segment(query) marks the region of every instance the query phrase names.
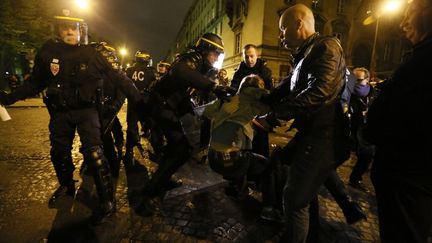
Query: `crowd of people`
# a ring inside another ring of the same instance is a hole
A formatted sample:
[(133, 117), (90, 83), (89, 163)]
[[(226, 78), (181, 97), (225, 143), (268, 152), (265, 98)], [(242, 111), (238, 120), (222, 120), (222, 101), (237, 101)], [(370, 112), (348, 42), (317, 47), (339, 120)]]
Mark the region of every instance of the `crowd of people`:
[[(9, 93), (0, 92), (1, 105), (9, 105), (43, 91), (50, 118), (49, 126), (51, 147), (51, 159), (60, 185), (49, 200), (49, 205), (54, 208), (60, 197), (72, 196), (76, 193), (71, 152), (75, 131), (79, 134), (86, 168), (92, 173), (100, 202), (92, 217), (94, 224), (102, 224), (116, 213), (115, 185), (114, 179), (119, 177), (120, 161), (129, 169), (136, 163), (133, 150), (136, 146), (142, 151), (141, 134), (150, 140), (152, 158), (159, 165), (142, 191), (143, 201), (134, 209), (137, 214), (145, 217), (154, 214), (170, 187), (182, 185), (172, 177), (194, 154), (194, 143), (186, 133), (186, 116), (201, 117), (201, 146), (208, 149), (207, 155), (209, 167), (229, 182), (224, 192), (235, 200), (242, 200), (248, 196), (248, 187), (253, 183), (262, 194), (261, 218), (283, 224), (282, 242), (318, 242), (317, 228), (312, 226), (318, 223), (318, 190), (324, 184), (344, 212), (347, 223), (352, 224), (367, 218), (365, 214), (356, 202), (352, 200), (335, 169), (349, 158), (351, 150), (355, 151), (357, 161), (350, 176), (348, 185), (369, 194), (362, 181), (366, 172), (372, 163), (371, 175), (377, 199), (381, 242), (430, 242), (432, 238), (432, 165), (429, 153), (432, 121), (426, 112), (432, 96), (426, 93), (432, 88), (427, 75), (430, 64), (427, 60), (432, 50), (432, 2), (428, 0), (411, 0), (408, 5), (401, 27), (409, 41), (414, 45), (412, 55), (396, 69), (391, 78), (376, 86), (370, 85), (371, 74), (365, 67), (347, 68), (344, 51), (336, 36), (323, 36), (316, 32), (313, 11), (303, 4), (296, 4), (286, 9), (279, 18), (280, 39), (283, 46), (292, 52), (292, 73), (273, 88), (272, 71), (266, 65), (266, 61), (258, 56), (258, 47), (252, 44), (244, 45), (243, 59), (230, 81), (225, 69), (217, 69), (213, 66), (225, 49), (221, 36), (211, 33), (203, 34), (191, 49), (177, 56), (173, 63), (161, 61), (153, 69), (151, 55), (142, 49), (135, 53), (135, 64), (125, 70), (121, 69), (115, 49), (106, 43), (86, 43), (86, 26), (82, 19), (69, 16), (67, 10), (55, 18), (56, 38), (46, 42), (39, 51), (29, 80)], [(296, 135), (285, 147), (276, 149), (270, 154), (268, 135), (282, 121), (292, 120)], [(127, 132), (125, 141), (117, 115), (127, 97)]]

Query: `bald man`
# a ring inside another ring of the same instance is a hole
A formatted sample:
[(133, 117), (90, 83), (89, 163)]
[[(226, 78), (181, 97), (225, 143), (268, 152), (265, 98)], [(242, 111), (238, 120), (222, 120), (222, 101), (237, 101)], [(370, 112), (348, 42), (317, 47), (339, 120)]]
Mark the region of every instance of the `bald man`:
[(283, 119), (295, 119), (293, 126), (299, 130), (293, 141), (294, 146), (289, 174), (283, 193), (285, 215), (286, 219), (286, 231), (281, 242), (305, 242), (308, 234), (309, 216), (309, 203), (316, 197), (319, 188), (334, 170), (335, 152), (337, 140), (334, 135), (338, 133), (338, 122), (343, 119), (342, 107), (339, 102), (344, 85), (345, 63), (343, 52), (338, 39), (333, 37), (321, 37), (314, 29), (314, 17), (310, 9), (300, 3), (287, 9), (282, 15), (279, 22), (281, 43), (287, 48), (293, 51), (294, 59), (294, 68), (292, 74), (276, 88), (270, 97), (276, 116)]
[(381, 242), (432, 242), (432, 158), (430, 153), (432, 146), (432, 120), (430, 115), (424, 115), (431, 110), (432, 98), (431, 66), (432, 46), (432, 0), (413, 0), (408, 4), (403, 21), (400, 26), (405, 33), (406, 38), (414, 45), (411, 57), (398, 67), (393, 74), (391, 79), (386, 82), (379, 95), (370, 107), (365, 132), (368, 139), (376, 145), (376, 153), (372, 167), (371, 176), (377, 199)]

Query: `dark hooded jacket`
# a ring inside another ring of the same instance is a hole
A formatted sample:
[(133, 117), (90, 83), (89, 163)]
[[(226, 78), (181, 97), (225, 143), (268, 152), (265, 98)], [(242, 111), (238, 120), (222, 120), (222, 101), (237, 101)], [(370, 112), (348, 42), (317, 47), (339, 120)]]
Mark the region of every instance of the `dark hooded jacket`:
[(235, 88), (237, 90), (239, 87), (242, 79), (247, 76), (253, 74), (260, 76), (264, 81), (265, 85), (265, 88), (269, 90), (273, 87), (272, 82), (272, 73), (270, 69), (266, 66), (266, 62), (262, 59), (258, 58), (256, 63), (254, 67), (248, 67), (245, 63), (244, 61), (240, 63), (239, 67), (234, 74), (233, 78), (231, 82), (231, 87)]

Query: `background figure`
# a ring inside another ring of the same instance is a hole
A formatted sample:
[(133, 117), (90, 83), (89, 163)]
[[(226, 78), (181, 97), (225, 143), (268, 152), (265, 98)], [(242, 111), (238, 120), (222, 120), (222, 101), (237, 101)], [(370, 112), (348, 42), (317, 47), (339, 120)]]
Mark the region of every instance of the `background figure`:
[(296, 147), (293, 151), (292, 160), (284, 190), (284, 211), (286, 219), (286, 227), (281, 242), (305, 242), (309, 231), (309, 204), (316, 196), (319, 188), (334, 170), (338, 146), (338, 141), (335, 135), (339, 133), (339, 120), (344, 118), (340, 99), (345, 81), (345, 75), (346, 69), (343, 51), (338, 39), (334, 37), (321, 37), (315, 30), (313, 12), (303, 4), (297, 4), (285, 10), (280, 19), (279, 26), (281, 31), (280, 38), (283, 45), (289, 49), (295, 49), (294, 63), (295, 67), (292, 75), (274, 90), (269, 99), (274, 109), (276, 117), (286, 120), (294, 118), (294, 122), (292, 126), (298, 129), (296, 136)]
[[(156, 71), (151, 66), (152, 60), (150, 54), (147, 53), (139, 49), (135, 54), (135, 63), (130, 67), (126, 71), (127, 76), (133, 80), (135, 85), (140, 92), (142, 96), (148, 95), (150, 87), (156, 80)], [(133, 148), (138, 145), (141, 148), (138, 124), (140, 120), (139, 113), (136, 106), (135, 108), (133, 104), (128, 104), (127, 111), (127, 123), (126, 150), (124, 158), (124, 163), (130, 165), (134, 164), (134, 155)], [(143, 119), (142, 119), (143, 130), (148, 128)]]
[(353, 168), (351, 175), (350, 173), (349, 185), (354, 188), (358, 189), (365, 192), (370, 192), (363, 184), (362, 179), (363, 174), (367, 171), (371, 162), (372, 162), (375, 150), (373, 145), (367, 143), (363, 137), (362, 130), (365, 123), (366, 123), (367, 113), (370, 103), (374, 93), (373, 87), (369, 83), (370, 76), (369, 71), (365, 68), (355, 68), (353, 72), (356, 78), (356, 80), (349, 104), (349, 110), (351, 126), (351, 135), (353, 138), (353, 144), (357, 157), (357, 161)]
[(100, 202), (98, 210), (94, 211), (92, 217), (95, 224), (102, 223), (116, 212), (116, 208), (112, 180), (109, 165), (103, 153), (102, 129), (98, 109), (103, 102), (103, 81), (108, 80), (113, 81), (115, 86), (119, 87), (133, 104), (140, 100), (139, 94), (131, 80), (113, 69), (110, 63), (91, 46), (85, 44), (87, 26), (82, 19), (69, 16), (70, 11), (64, 10), (61, 16), (55, 16), (54, 29), (57, 38), (46, 41), (36, 56), (34, 68), (29, 81), (20, 87), (13, 93), (6, 95), (0, 92), (0, 104), (10, 104), (38, 93), (46, 88), (46, 96), (45, 100), (50, 116), (49, 126), (51, 147), (51, 158), (60, 186), (50, 199), (50, 206), (56, 206), (58, 198), (67, 195), (74, 195), (75, 191), (73, 176), (74, 166), (71, 153), (72, 145), (76, 132), (80, 135), (81, 146), (80, 150), (83, 154), (84, 159), (92, 168), (93, 176)]
[(376, 193), (381, 241), (384, 243), (389, 242), (432, 242), (432, 167), (430, 150), (432, 146), (432, 117), (424, 114), (430, 109), (432, 84), (430, 75), (431, 69), (430, 57), (432, 52), (432, 0), (414, 0), (409, 2), (401, 27), (409, 41), (414, 45), (412, 55), (394, 71), (392, 78), (386, 81), (380, 91), (378, 96), (370, 106), (365, 129), (365, 134), (368, 141), (376, 145), (376, 153), (371, 170), (371, 177)]
[(227, 76), (227, 71), (223, 68), (219, 70), (217, 78), (218, 85), (226, 86), (230, 86), (230, 82)]
[(13, 74), (11, 74), (6, 77), (8, 82), (8, 87), (9, 85), (10, 92), (15, 92), (15, 91), (20, 84), (20, 82), (17, 75)]
[[(99, 110), (100, 120), (101, 118), (104, 153), (109, 163), (112, 176), (116, 179), (118, 179), (120, 167), (120, 162), (122, 158), (122, 152), (124, 140), (123, 135), (122, 127), (118, 118), (117, 115), (125, 101), (125, 95), (114, 85), (114, 82), (106, 75), (103, 84), (103, 105)], [(92, 43), (92, 45), (101, 55), (105, 57), (115, 71), (120, 72), (120, 64), (116, 54), (116, 50), (105, 42), (99, 43)]]
[(271, 90), (273, 86), (272, 79), (272, 73), (270, 69), (266, 65), (266, 61), (262, 59), (257, 57), (257, 47), (252, 44), (248, 44), (244, 46), (242, 54), (243, 60), (235, 72), (232, 80), (231, 81), (231, 86), (237, 90), (239, 87), (241, 80), (245, 77), (251, 74), (255, 74), (261, 77), (264, 81), (266, 89)]
[(156, 78), (158, 81), (164, 76), (168, 73), (171, 65), (170, 64), (166, 62), (160, 61), (159, 63), (158, 61), (157, 67), (157, 71)]

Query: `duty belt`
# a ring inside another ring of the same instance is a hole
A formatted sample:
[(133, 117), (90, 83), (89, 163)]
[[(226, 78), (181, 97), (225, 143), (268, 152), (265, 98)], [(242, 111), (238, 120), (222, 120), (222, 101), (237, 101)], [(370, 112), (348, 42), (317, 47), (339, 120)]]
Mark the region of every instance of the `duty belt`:
[(240, 158), (246, 157), (246, 153), (243, 151), (238, 151), (226, 152), (218, 151), (211, 149), (209, 151), (209, 156), (211, 156), (215, 159), (217, 160), (224, 161), (224, 167), (233, 166), (235, 160), (237, 160)]

